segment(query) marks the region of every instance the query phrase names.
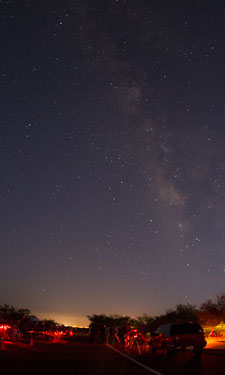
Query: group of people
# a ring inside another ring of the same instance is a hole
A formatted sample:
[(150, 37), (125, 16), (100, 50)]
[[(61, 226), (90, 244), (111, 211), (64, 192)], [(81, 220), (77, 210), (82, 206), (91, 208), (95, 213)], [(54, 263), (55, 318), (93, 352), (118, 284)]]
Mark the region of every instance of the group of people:
[(133, 350), (137, 349), (140, 353), (148, 350), (148, 347), (150, 338), (150, 334), (143, 332), (139, 329), (135, 329), (128, 326), (116, 327), (112, 327), (101, 324), (92, 324), (90, 327), (90, 338), (93, 343), (97, 344), (104, 343), (108, 345), (113, 345), (120, 344), (124, 351)]

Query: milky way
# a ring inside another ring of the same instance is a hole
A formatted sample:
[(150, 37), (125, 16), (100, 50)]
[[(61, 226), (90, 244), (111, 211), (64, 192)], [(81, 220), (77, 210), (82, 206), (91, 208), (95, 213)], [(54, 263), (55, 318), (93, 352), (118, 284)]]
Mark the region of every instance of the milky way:
[(225, 147), (224, 117), (225, 113), (224, 69), (225, 5), (220, 1), (157, 1), (129, 0), (93, 1), (89, 0), (47, 1), (2, 1), (0, 6), (1, 40), (1, 114), (0, 161), (1, 181), (0, 194), (1, 265), (0, 302), (30, 308), (34, 313), (66, 315), (77, 317), (95, 313), (116, 313), (136, 316), (145, 313), (153, 315), (163, 312), (179, 303), (199, 304), (223, 291), (225, 276)]

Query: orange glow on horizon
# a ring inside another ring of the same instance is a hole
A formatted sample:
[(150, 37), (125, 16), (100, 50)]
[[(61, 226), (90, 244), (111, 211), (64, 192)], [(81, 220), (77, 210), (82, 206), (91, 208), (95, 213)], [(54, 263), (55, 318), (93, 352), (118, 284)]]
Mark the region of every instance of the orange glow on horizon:
[(58, 325), (70, 326), (75, 328), (76, 327), (88, 328), (90, 323), (87, 317), (85, 316), (81, 316), (77, 315), (49, 312), (36, 312), (35, 310), (35, 314), (39, 319), (43, 320), (44, 319), (51, 319), (56, 320), (54, 321), (60, 324)]

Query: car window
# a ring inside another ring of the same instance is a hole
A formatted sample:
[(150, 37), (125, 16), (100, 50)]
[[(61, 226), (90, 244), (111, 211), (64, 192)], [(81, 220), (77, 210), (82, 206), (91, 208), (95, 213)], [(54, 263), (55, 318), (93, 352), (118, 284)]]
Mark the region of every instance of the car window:
[(194, 324), (178, 324), (172, 325), (171, 330), (171, 334), (193, 334), (202, 333), (203, 331), (201, 327), (197, 324), (192, 323)]

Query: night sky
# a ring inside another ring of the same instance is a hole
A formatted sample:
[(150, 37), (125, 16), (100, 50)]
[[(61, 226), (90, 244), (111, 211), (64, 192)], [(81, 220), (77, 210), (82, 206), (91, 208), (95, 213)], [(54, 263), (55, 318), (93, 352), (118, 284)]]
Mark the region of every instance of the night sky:
[(85, 324), (87, 314), (114, 313), (135, 316), (145, 313), (152, 315), (162, 313), (180, 303), (189, 303), (198, 305), (224, 291), (225, 273), (225, 2), (217, 0), (188, 1), (168, 0), (53, 0), (0, 0), (0, 75), (1, 79), (0, 154), (0, 302), (28, 308), (39, 317), (51, 317), (63, 323)]

